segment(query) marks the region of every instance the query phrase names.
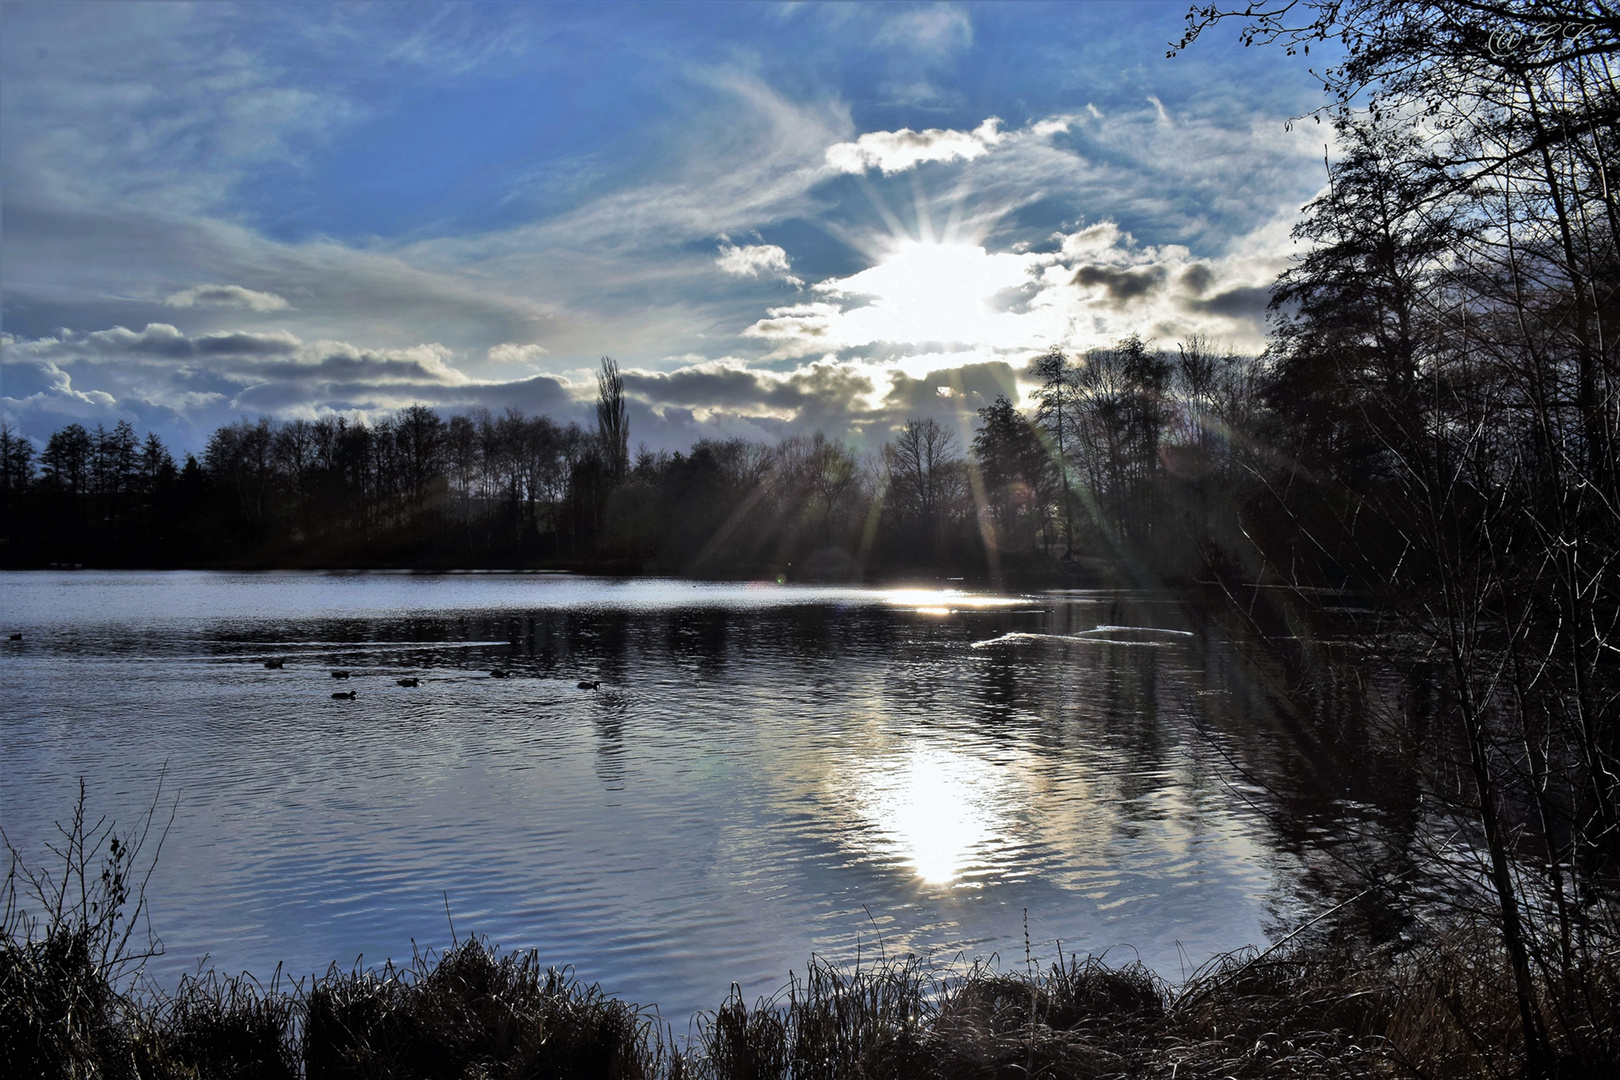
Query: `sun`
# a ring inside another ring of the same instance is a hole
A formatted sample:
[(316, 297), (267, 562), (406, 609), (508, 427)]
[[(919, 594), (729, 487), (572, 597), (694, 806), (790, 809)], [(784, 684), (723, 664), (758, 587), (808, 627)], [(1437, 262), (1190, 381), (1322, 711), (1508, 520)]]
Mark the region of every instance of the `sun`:
[(999, 345), (1022, 336), (1024, 318), (998, 307), (997, 299), (1030, 283), (1030, 256), (988, 252), (980, 244), (930, 242), (902, 239), (890, 242), (874, 267), (817, 287), (832, 298), (866, 304), (845, 309), (840, 319), (840, 337), (851, 344), (882, 342), (939, 342), (963, 345)]

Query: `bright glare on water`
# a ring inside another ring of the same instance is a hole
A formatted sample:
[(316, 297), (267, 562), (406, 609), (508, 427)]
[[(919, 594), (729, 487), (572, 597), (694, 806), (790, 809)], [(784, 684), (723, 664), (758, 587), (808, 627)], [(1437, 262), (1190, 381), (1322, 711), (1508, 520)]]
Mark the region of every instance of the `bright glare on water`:
[(229, 972), (308, 974), (447, 946), (454, 931), (525, 949), (676, 1019), (719, 1004), (734, 981), (750, 996), (774, 990), (814, 952), (844, 960), (880, 950), (1023, 961), (1024, 911), (1038, 956), (1073, 950), (1142, 959), (1172, 979), (1214, 953), (1258, 941), (1291, 894), (1295, 865), (1232, 764), (1264, 705), (1219, 637), (1161, 598), (1104, 594), (985, 596), (951, 591), (614, 581), (539, 575), (92, 573), (0, 574), (0, 629), (25, 635), (0, 649), (0, 822), (15, 845), (36, 860), (85, 779), (91, 810), (132, 825), (158, 789), (176, 813), (147, 893), (165, 953), (153, 969), (164, 981), (204, 964)]

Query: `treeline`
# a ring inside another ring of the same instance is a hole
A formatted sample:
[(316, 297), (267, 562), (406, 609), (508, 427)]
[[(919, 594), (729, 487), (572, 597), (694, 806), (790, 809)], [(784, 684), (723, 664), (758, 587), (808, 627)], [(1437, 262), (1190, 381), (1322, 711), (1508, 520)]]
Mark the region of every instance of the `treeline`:
[[(1275, 605), (1234, 593), (1240, 615), (1281, 609), (1296, 663), (1294, 696), (1305, 708), (1334, 681), (1360, 695), (1365, 737), (1381, 740), (1412, 764), (1409, 782), (1426, 813), (1402, 842), (1414, 857), (1400, 881), (1363, 872), (1352, 885), (1390, 899), (1429, 956), (1450, 965), (1455, 992), (1491, 985), (1513, 1001), (1498, 1016), (1455, 1014), (1476, 1049), (1468, 1073), (1541, 1077), (1609, 1074), (1620, 1059), (1620, 1035), (1591, 998), (1593, 973), (1620, 951), (1620, 352), (1620, 19), (1612, 4), (1574, 0), (1397, 3), (1393, 0), (1306, 1), (1227, 13), (1215, 6), (1193, 10), (1183, 46), (1223, 19), (1240, 21), (1244, 43), (1283, 45), (1291, 54), (1327, 39), (1339, 56), (1318, 67), (1341, 150), (1326, 193), (1307, 206), (1295, 233), (1303, 252), (1273, 288), (1274, 335), (1265, 360), (1265, 408), (1252, 428), (1236, 432), (1259, 448), (1244, 509), (1249, 564)], [(1346, 584), (1359, 591), (1372, 612), (1355, 625), (1351, 663), (1338, 645), (1312, 643)], [(1462, 928), (1490, 933), (1494, 956), (1468, 960), (1453, 946)]]
[(1062, 574), (1076, 555), (1107, 560), (1152, 548), (1154, 567), (1193, 572), (1245, 457), (1215, 432), (1242, 425), (1259, 406), (1258, 362), (1192, 340), (1169, 356), (1135, 338), (1072, 360), (1056, 349), (1033, 361), (1037, 406), (1026, 413), (1004, 396), (978, 411), (968, 446), (936, 418), (912, 418), (879, 451), (864, 455), (819, 433), (770, 444), (705, 439), (686, 452), (629, 453), (622, 383), (612, 361), (603, 361), (595, 430), (510, 410), (498, 416), (482, 409), (447, 417), (416, 405), (372, 424), (345, 418), (240, 421), (214, 431), (202, 456), (177, 463), (154, 433), (141, 438), (127, 422), (90, 429), (72, 423), (54, 433), (37, 456), (32, 443), (0, 425), (6, 559), (9, 565), (601, 566), (723, 576), (756, 575), (852, 579), (888, 572), (917, 571), (955, 575)]

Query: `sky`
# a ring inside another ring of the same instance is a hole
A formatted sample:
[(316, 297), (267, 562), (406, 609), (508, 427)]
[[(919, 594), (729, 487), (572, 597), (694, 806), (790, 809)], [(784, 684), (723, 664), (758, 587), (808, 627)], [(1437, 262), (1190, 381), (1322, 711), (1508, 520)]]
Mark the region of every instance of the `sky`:
[(1003, 393), (1024, 401), (1029, 361), (1054, 345), (1074, 354), (1137, 333), (1167, 349), (1194, 332), (1244, 352), (1264, 347), (1266, 289), (1297, 248), (1289, 235), (1301, 207), (1324, 186), (1328, 126), (1288, 121), (1323, 103), (1307, 59), (1239, 45), (1236, 27), (1219, 27), (1175, 59), (1165, 56), (1188, 11), (1186, 1), (1157, 4), (315, 4), (0, 4), (0, 418), (37, 441), (69, 422), (154, 429), (177, 451), (200, 451), (214, 427), (245, 418), (379, 417), (416, 402), (450, 414), (483, 405), (590, 423), (599, 358), (612, 355), (626, 372), (632, 443), (674, 451), (705, 437), (771, 440), (816, 430), (871, 450), (910, 417), (935, 416), (970, 431), (974, 411)]

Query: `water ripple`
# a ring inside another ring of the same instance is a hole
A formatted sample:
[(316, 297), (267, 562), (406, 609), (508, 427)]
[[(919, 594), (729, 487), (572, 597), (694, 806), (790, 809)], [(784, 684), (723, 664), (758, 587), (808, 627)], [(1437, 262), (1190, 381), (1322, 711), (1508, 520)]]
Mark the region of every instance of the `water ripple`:
[(0, 803), (8, 836), (36, 853), (84, 776), (94, 809), (132, 823), (165, 769), (178, 813), (149, 893), (154, 922), (168, 949), (155, 971), (170, 980), (206, 956), (223, 971), (312, 973), (449, 945), (450, 929), (525, 948), (676, 1018), (718, 1004), (734, 980), (750, 995), (773, 990), (813, 952), (851, 958), (858, 949), (1021, 956), (1023, 910), (1038, 941), (1081, 950), (1130, 945), (1163, 970), (1256, 940), (1290, 862), (1238, 789), (1199, 712), (1242, 691), (1219, 641), (1166, 623), (1165, 607), (1105, 594), (1022, 597), (498, 575), (90, 574), (0, 574), (0, 600), (27, 647), (5, 653)]

